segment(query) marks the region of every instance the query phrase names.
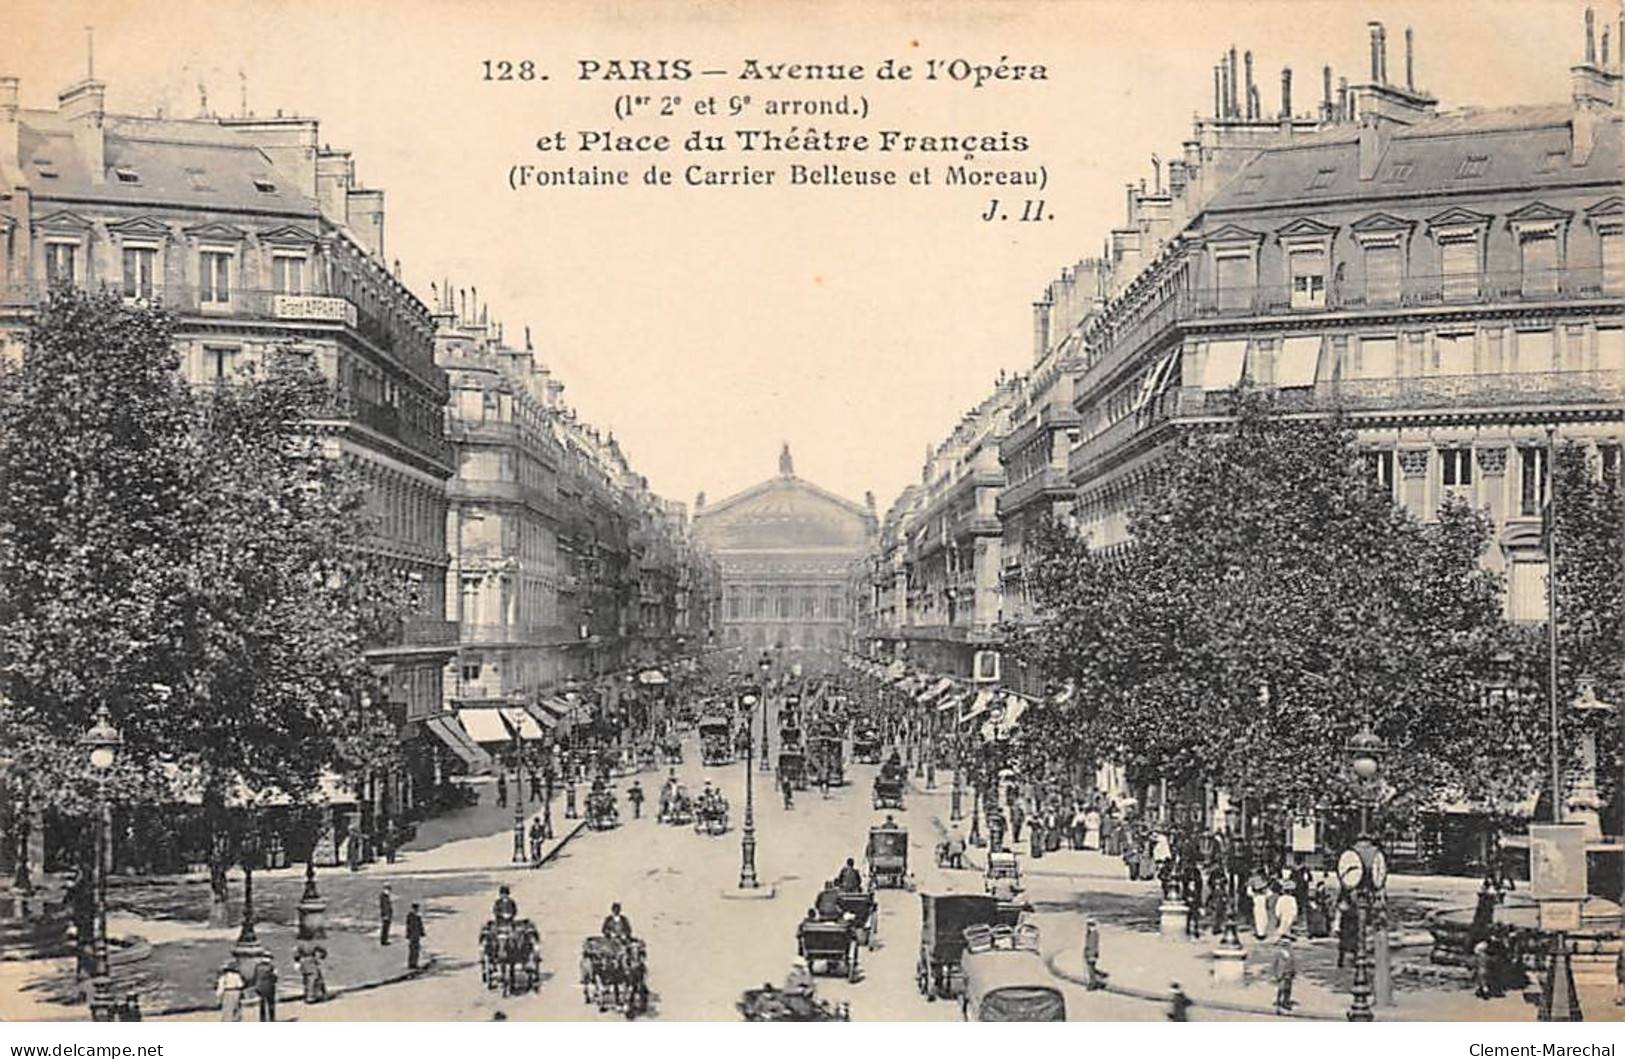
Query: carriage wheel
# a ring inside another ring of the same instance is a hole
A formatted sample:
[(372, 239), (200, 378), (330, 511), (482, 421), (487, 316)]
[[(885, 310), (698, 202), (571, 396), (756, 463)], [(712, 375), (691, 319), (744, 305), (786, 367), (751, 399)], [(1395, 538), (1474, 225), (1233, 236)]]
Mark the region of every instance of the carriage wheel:
[(855, 940), (848, 955), (847, 964), (847, 979), (849, 983), (857, 983), (859, 980), (858, 947)]
[(923, 956), (917, 961), (916, 976), (916, 982), (918, 990), (929, 1001), (933, 999), (931, 987), (931, 979), (929, 966)]

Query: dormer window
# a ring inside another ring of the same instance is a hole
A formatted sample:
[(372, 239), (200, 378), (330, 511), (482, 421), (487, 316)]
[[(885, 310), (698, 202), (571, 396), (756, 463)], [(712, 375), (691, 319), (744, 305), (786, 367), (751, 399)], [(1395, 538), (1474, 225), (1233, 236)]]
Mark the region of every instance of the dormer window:
[(33, 159), (33, 163), (39, 176), (52, 179), (58, 178), (59, 174), (54, 164), (54, 161), (48, 158), (37, 157)]
[(1489, 166), (1490, 159), (1488, 155), (1466, 155), (1460, 163), (1456, 175), (1457, 179), (1470, 179), (1484, 176)]
[(196, 191), (210, 191), (214, 190), (210, 184), (205, 170), (197, 168), (187, 168), (186, 173), (192, 189)]
[(1335, 167), (1319, 168), (1310, 179), (1307, 185), (1307, 190), (1321, 190), (1330, 187), (1338, 171)]
[(121, 183), (128, 184), (138, 184), (140, 180), (139, 174), (132, 170), (120, 167), (114, 169), (117, 180)]
[(274, 194), (277, 189), (277, 185), (268, 178), (257, 177), (253, 179), (253, 184), (256, 190), (263, 194)]
[(1407, 160), (1391, 162), (1383, 182), (1396, 184), (1408, 182), (1414, 171), (1415, 163)]

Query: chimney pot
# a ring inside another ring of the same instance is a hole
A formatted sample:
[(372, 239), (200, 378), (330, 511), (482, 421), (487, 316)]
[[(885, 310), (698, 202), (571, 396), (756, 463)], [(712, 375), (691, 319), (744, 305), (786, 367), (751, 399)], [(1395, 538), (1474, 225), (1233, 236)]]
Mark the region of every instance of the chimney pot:
[(1369, 35), (1369, 46), (1370, 78), (1373, 83), (1381, 83), (1380, 40), (1382, 29), (1381, 23), (1373, 21), (1368, 23)]
[(1283, 67), (1281, 74), (1281, 94), (1280, 117), (1286, 121), (1290, 121), (1292, 117), (1292, 101), (1291, 97), (1292, 77), (1291, 67)]
[(1248, 121), (1256, 120), (1258, 115), (1255, 111), (1255, 94), (1253, 74), (1253, 57), (1251, 51), (1247, 50), (1244, 56), (1245, 78), (1245, 91), (1246, 117)]
[(1595, 17), (1593, 9), (1589, 7), (1585, 10), (1584, 18), (1585, 28), (1585, 62), (1589, 65), (1594, 65), (1596, 61), (1595, 34)]
[(1414, 76), (1414, 60), (1413, 31), (1411, 27), (1407, 26), (1405, 32), (1405, 63), (1406, 87), (1408, 91), (1415, 93)]
[(1227, 97), (1228, 107), (1228, 116), (1234, 117), (1239, 115), (1238, 95), (1239, 91), (1239, 80), (1238, 57), (1236, 49), (1232, 44), (1228, 54), (1228, 68), (1229, 84)]

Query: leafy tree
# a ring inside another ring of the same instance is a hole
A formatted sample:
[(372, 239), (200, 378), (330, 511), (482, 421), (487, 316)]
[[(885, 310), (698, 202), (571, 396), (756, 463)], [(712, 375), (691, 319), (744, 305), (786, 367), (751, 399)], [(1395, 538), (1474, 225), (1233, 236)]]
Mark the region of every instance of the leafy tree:
[(1033, 580), (1044, 621), (1012, 634), (1014, 650), (1055, 677), (1076, 682), (1080, 702), (1073, 712), (1087, 730), (1074, 741), (1125, 763), (1135, 781), (1209, 782), (1286, 807), (1308, 808), (1347, 792), (1345, 741), (1368, 720), (1390, 747), (1384, 775), (1403, 801), (1453, 789), (1476, 796), (1516, 775), (1514, 757), (1484, 751), (1494, 742), (1528, 742), (1528, 729), (1494, 715), (1480, 692), (1504, 641), (1500, 579), (1479, 564), (1490, 538), (1487, 520), (1459, 503), (1447, 503), (1430, 524), (1411, 517), (1371, 483), (1348, 431), (1340, 423), (1275, 416), (1266, 398), (1245, 394), (1223, 429), (1188, 431), (1162, 457), (1130, 518), (1131, 545), (1107, 553), (1055, 527), (1039, 537)]
[[(229, 386), (194, 392), (179, 376), (169, 316), (125, 305), (115, 295), (55, 292), (32, 331), (23, 361), (0, 372), (0, 703), (0, 735), (13, 745), (35, 805), (81, 814), (94, 791), (77, 738), (105, 703), (126, 740), (115, 782), (123, 803), (172, 799), (174, 776), (195, 777), (215, 825), (223, 834), (228, 801), (241, 792), (307, 797), (326, 768), (352, 773), (382, 763), (392, 741), (391, 720), (364, 695), (372, 685), (362, 650), (394, 632), (406, 605), (406, 586), (367, 548), (371, 525), (361, 481), (337, 437), (323, 434), (317, 424), (338, 420), (331, 386), (303, 359), (279, 353)], [(225, 843), (216, 842), (216, 895), (223, 900)]]

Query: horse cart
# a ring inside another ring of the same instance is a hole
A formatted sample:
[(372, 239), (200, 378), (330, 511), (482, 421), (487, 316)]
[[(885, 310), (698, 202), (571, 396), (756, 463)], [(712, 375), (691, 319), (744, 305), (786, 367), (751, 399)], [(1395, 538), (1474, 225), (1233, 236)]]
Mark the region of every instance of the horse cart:
[(797, 933), (798, 951), (807, 962), (809, 971), (814, 974), (843, 975), (851, 982), (858, 982), (858, 943), (855, 931), (846, 922), (837, 920), (825, 921), (808, 920), (801, 923)]
[(683, 760), (683, 753), (681, 741), (678, 735), (674, 732), (669, 734), (662, 740), (661, 749), (662, 758), (666, 764), (681, 764)]
[(833, 1004), (810, 995), (783, 990), (767, 984), (758, 989), (746, 990), (736, 1006), (746, 1022), (797, 1022), (850, 1021), (850, 1006), (844, 1002)]
[(886, 888), (906, 888), (908, 869), (908, 830), (894, 826), (878, 826), (870, 829), (865, 852), (871, 886), (876, 890)]
[(587, 937), (583, 943), (580, 972), (584, 1003), (597, 1005), (600, 1012), (615, 1010), (623, 1012), (628, 1020), (649, 1010), (646, 944), (640, 939), (625, 940), (599, 935)]
[(812, 738), (809, 745), (809, 764), (813, 779), (820, 783), (833, 787), (841, 786), (847, 783), (844, 770), (844, 742), (833, 725), (825, 724), (819, 734)]
[(696, 814), (694, 800), (686, 790), (680, 788), (672, 794), (667, 803), (662, 822), (673, 825), (686, 826), (694, 822)]
[(1012, 895), (1019, 892), (1022, 888), (1019, 864), (1015, 853), (1008, 850), (995, 850), (988, 853), (984, 880), (984, 887), (989, 894), (1007, 893)]
[(892, 809), (901, 810), (905, 807), (904, 794), (904, 779), (900, 773), (883, 772), (875, 777), (872, 787), (872, 804), (875, 809)]
[(588, 793), (586, 804), (586, 818), (588, 827), (596, 831), (609, 830), (619, 825), (618, 808), (614, 794), (607, 789), (594, 789)]
[(877, 764), (881, 761), (882, 743), (879, 732), (871, 728), (861, 728), (853, 734), (852, 757), (855, 763)]
[(998, 900), (991, 895), (975, 894), (922, 894), (921, 949), (916, 970), (917, 988), (930, 1000), (960, 996), (964, 991), (964, 978), (961, 962), (967, 946), (966, 929), (981, 926), (1015, 929), (1028, 906)]
[(961, 999), (962, 1016), (968, 1021), (1037, 1022), (1066, 1020), (1065, 1000), (1039, 953), (1038, 928), (1028, 925), (1014, 927), (977, 925), (964, 930), (966, 946), (961, 962), (964, 987)]
[(856, 942), (872, 950), (876, 947), (878, 938), (878, 905), (874, 891), (843, 892), (839, 896), (839, 906), (845, 920), (854, 933)]
[(733, 762), (732, 732), (730, 723), (725, 717), (713, 716), (702, 719), (699, 724), (699, 730), (701, 745), (702, 763), (707, 766), (727, 765)]
[(501, 987), (503, 996), (538, 990), (540, 983), (540, 941), (538, 929), (530, 919), (492, 919), (483, 924), (479, 937), (481, 977), (486, 989)]
[(794, 790), (806, 790), (808, 786), (805, 756), (798, 750), (782, 750), (778, 756), (777, 777), (777, 785), (782, 788), (787, 781)]
[(699, 799), (695, 808), (693, 825), (696, 833), (711, 835), (721, 835), (727, 832), (729, 825), (729, 808), (727, 800), (721, 794), (713, 793), (712, 797)]

